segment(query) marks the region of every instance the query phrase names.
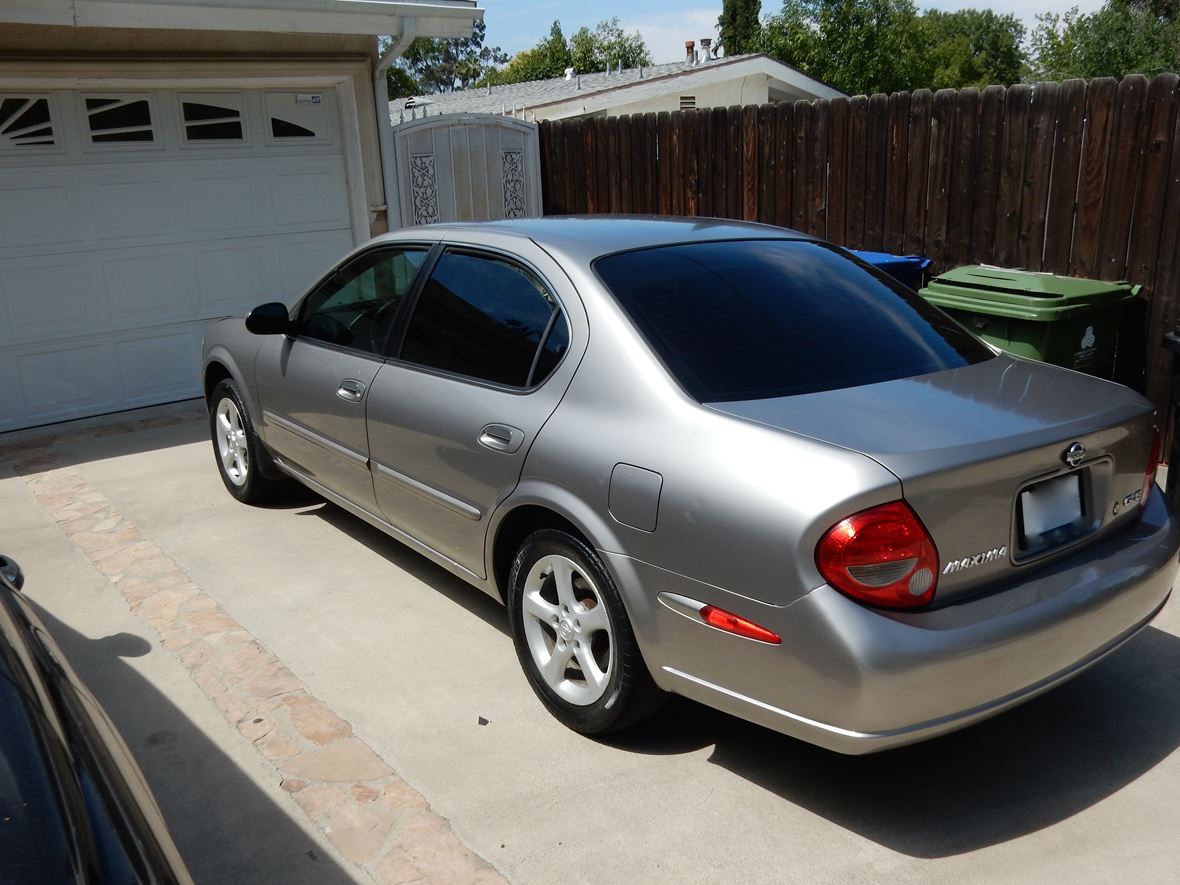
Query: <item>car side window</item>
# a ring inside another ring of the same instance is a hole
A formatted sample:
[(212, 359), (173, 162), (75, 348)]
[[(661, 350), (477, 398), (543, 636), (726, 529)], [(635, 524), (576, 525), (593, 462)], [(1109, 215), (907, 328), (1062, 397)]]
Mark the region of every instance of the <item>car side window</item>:
[[(556, 299), (536, 275), (520, 265), (496, 257), (453, 251), (442, 254), (424, 287), (406, 331), (401, 360), (483, 381), (523, 388), (539, 382), (555, 366), (568, 342), (568, 330)], [(538, 359), (550, 351), (548, 337), (545, 351), (540, 347), (548, 332), (557, 358)], [(544, 361), (547, 368), (543, 374), (533, 368)]]
[(384, 249), (366, 253), (335, 272), (306, 298), (300, 310), (298, 335), (302, 337), (382, 355), (400, 305), (408, 293), (418, 270), (429, 254), (426, 248)]

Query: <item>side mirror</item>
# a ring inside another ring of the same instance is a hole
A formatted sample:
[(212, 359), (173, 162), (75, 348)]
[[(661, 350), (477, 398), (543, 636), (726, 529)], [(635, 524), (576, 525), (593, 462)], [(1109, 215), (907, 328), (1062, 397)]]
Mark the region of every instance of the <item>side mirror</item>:
[(14, 589), (19, 590), (23, 587), (24, 581), (24, 576), (18, 564), (13, 560), (0, 554), (0, 574)]
[(247, 317), (245, 323), (247, 330), (253, 333), (263, 335), (288, 333), (292, 327), (287, 306), (279, 302), (269, 302), (253, 309)]

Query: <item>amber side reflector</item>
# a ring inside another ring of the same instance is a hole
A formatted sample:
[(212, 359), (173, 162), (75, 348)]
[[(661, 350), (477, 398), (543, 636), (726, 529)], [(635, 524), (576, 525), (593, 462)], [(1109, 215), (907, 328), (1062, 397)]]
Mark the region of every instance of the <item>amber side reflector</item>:
[(699, 615), (705, 623), (718, 629), (743, 637), (770, 644), (781, 644), (781, 638), (775, 633), (740, 616), (711, 605), (706, 605), (699, 611)]
[(1148, 462), (1142, 484), (1139, 505), (1140, 513), (1145, 509), (1153, 485), (1155, 481), (1155, 474), (1160, 464), (1162, 440), (1162, 433), (1156, 428)]

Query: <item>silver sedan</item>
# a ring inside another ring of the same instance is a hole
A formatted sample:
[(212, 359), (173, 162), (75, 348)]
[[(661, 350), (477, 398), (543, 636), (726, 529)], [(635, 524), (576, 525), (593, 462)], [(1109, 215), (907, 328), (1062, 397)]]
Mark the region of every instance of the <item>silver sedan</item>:
[(703, 219), (569, 218), (421, 227), (379, 237), (348, 255), (291, 307), (276, 302), (215, 326), (204, 343), (204, 380), (217, 465), (228, 492), (243, 502), (259, 501), (293, 478), (506, 604), (521, 667), (540, 700), (561, 722), (586, 735), (623, 729), (675, 693), (836, 751), (864, 753), (925, 739), (998, 713), (1080, 672), (1144, 628), (1167, 601), (1176, 573), (1180, 533), (1153, 482), (1160, 438), (1151, 404), (1123, 386), (997, 353), (915, 294), (831, 245), (779, 228)]

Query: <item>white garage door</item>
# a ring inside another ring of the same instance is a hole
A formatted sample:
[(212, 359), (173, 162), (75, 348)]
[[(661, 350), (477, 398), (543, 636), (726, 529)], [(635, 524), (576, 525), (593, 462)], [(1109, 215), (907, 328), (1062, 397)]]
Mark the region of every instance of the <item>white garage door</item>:
[(0, 431), (180, 399), (199, 394), (199, 351), (202, 334), (213, 319), (244, 313), (263, 300), (289, 300), (354, 242), (334, 91), (0, 92)]

